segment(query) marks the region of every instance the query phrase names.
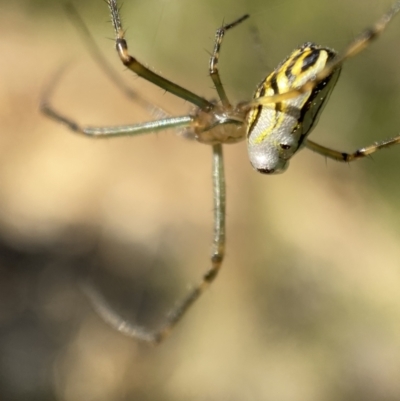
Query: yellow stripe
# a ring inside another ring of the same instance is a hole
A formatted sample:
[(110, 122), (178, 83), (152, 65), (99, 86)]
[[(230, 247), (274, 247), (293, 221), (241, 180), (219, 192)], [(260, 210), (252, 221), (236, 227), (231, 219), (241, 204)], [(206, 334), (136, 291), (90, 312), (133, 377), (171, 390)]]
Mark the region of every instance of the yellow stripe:
[[(254, 97), (256, 99), (265, 96), (272, 96), (276, 94), (281, 94), (299, 86), (303, 83), (305, 78), (308, 79), (312, 78), (312, 74), (316, 74), (325, 67), (328, 59), (328, 54), (324, 49), (316, 50), (315, 48), (307, 47), (295, 50), (284, 63), (268, 76), (259, 86)], [(254, 139), (254, 143), (258, 144), (263, 142), (273, 131), (279, 128), (286, 117), (290, 104), (290, 100), (274, 104), (264, 106), (253, 109), (250, 113), (248, 119), (248, 133), (250, 134), (253, 128), (253, 124), (257, 124), (257, 120), (262, 112), (266, 108), (270, 109), (271, 113), (276, 113), (272, 117), (272, 121), (268, 128), (261, 133)], [(303, 71), (304, 60), (318, 50), (318, 59), (310, 66)], [(310, 94), (305, 96), (299, 108), (302, 108), (308, 101)], [(274, 78), (276, 81), (276, 90), (274, 90), (272, 83)], [(291, 65), (290, 77), (288, 78), (286, 74)]]

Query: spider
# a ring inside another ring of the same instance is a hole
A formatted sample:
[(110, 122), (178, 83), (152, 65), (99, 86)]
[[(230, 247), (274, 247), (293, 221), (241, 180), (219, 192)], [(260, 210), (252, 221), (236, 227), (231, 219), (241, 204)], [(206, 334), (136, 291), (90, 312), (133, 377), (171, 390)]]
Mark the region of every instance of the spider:
[[(170, 93), (194, 105), (194, 109), (190, 114), (174, 117), (160, 110), (161, 119), (132, 125), (99, 127), (82, 126), (55, 110), (49, 100), (51, 89), (47, 90), (41, 104), (42, 113), (65, 125), (74, 132), (95, 138), (103, 138), (119, 136), (132, 136), (164, 130), (169, 128), (182, 129), (200, 142), (211, 146), (214, 213), (211, 265), (202, 278), (169, 313), (160, 328), (151, 330), (129, 323), (114, 312), (92, 286), (84, 286), (85, 290), (95, 309), (106, 322), (124, 334), (149, 343), (158, 344), (164, 340), (189, 309), (217, 277), (224, 259), (225, 239), (225, 220), (226, 198), (223, 155), (223, 144), (234, 143), (247, 139), (250, 163), (259, 173), (276, 174), (285, 171), (292, 156), (305, 147), (328, 158), (343, 162), (355, 161), (386, 147), (400, 143), (400, 135), (359, 149), (352, 153), (336, 151), (309, 140), (308, 136), (314, 127), (339, 77), (342, 65), (347, 59), (354, 56), (364, 49), (384, 31), (390, 21), (400, 10), (400, 0), (395, 2), (389, 10), (370, 27), (361, 32), (340, 54), (332, 49), (307, 42), (296, 49), (267, 76), (259, 85), (252, 100), (232, 105), (223, 86), (218, 69), (219, 56), (224, 34), (247, 19), (250, 15), (245, 15), (217, 29), (214, 46), (209, 65), (209, 72), (220, 101), (210, 101), (184, 88), (154, 72), (128, 53), (128, 48), (121, 22), (120, 13), (116, 0), (107, 0), (116, 37), (115, 46), (120, 59), (125, 66), (139, 76)], [(96, 57), (96, 46), (89, 40), (89, 44)]]

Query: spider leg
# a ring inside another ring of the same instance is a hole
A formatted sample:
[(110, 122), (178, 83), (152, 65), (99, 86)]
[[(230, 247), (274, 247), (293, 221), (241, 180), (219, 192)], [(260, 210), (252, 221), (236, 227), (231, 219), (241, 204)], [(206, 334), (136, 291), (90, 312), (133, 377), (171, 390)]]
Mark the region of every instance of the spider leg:
[(211, 258), (211, 266), (208, 271), (204, 274), (201, 281), (189, 291), (189, 293), (169, 312), (163, 325), (157, 330), (152, 331), (133, 324), (120, 317), (106, 302), (104, 298), (90, 284), (84, 283), (83, 290), (91, 302), (95, 310), (110, 326), (124, 334), (133, 338), (156, 345), (162, 342), (171, 332), (175, 326), (182, 318), (188, 310), (210, 285), (217, 276), (221, 267), (224, 255), (225, 243), (225, 206), (226, 202), (224, 168), (223, 161), (222, 144), (213, 145), (213, 183), (214, 205), (214, 228)]
[(377, 151), (400, 143), (400, 135), (393, 138), (387, 139), (359, 149), (352, 153), (340, 152), (318, 144), (312, 141), (307, 139), (305, 142), (305, 146), (309, 149), (324, 156), (337, 161), (346, 162), (351, 162), (362, 158), (372, 154)]
[(218, 94), (221, 100), (223, 105), (230, 108), (231, 106), (223, 86), (222, 82), (220, 78), (218, 67), (218, 63), (221, 46), (224, 36), (227, 30), (231, 29), (238, 25), (250, 16), (247, 14), (228, 24), (224, 25), (217, 29), (215, 37), (214, 49), (212, 55), (210, 59), (209, 70), (210, 75), (213, 81)]
[(397, 0), (392, 6), (389, 11), (382, 16), (375, 24), (361, 32), (347, 47), (344, 51), (327, 64), (325, 68), (316, 75), (315, 79), (307, 82), (297, 88), (284, 93), (271, 96), (261, 97), (248, 103), (243, 104), (241, 108), (248, 109), (261, 105), (264, 105), (272, 103), (278, 103), (298, 96), (306, 92), (313, 90), (315, 86), (329, 76), (334, 70), (342, 65), (344, 61), (362, 51), (385, 30), (387, 26), (392, 19), (400, 10), (400, 0)]
[(76, 28), (84, 44), (92, 58), (96, 62), (106, 75), (123, 94), (147, 111), (156, 118), (165, 118), (170, 116), (170, 114), (158, 106), (154, 105), (129, 87), (127, 86), (101, 52), (97, 44), (83, 20), (74, 6), (71, 2), (67, 2), (64, 6), (68, 16)]
[(51, 104), (50, 97), (66, 67), (65, 65), (57, 71), (47, 88), (46, 88), (41, 100), (40, 109), (44, 114), (56, 121), (65, 125), (73, 131), (90, 137), (101, 138), (121, 136), (130, 136), (154, 132), (170, 128), (189, 127), (195, 125), (195, 118), (189, 115), (177, 117), (171, 117), (153, 121), (130, 125), (101, 127), (81, 126), (73, 120), (57, 111)]
[(199, 107), (200, 109), (205, 110), (211, 109), (215, 106), (212, 103), (188, 90), (176, 84), (154, 72), (141, 63), (135, 58), (128, 53), (128, 48), (127, 43), (124, 37), (124, 31), (122, 27), (119, 11), (116, 0), (107, 0), (116, 36), (116, 48), (119, 56), (123, 64), (139, 76), (173, 94)]

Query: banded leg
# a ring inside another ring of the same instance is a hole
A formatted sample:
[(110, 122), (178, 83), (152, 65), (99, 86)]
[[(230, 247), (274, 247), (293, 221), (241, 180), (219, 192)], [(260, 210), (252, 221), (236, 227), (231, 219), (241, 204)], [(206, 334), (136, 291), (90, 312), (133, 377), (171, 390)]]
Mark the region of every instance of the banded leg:
[(117, 126), (102, 127), (80, 126), (78, 123), (54, 109), (49, 100), (53, 91), (57, 84), (66, 67), (64, 65), (55, 75), (43, 94), (40, 106), (41, 112), (56, 121), (65, 125), (71, 130), (77, 133), (96, 138), (101, 138), (121, 136), (132, 136), (142, 134), (155, 132), (171, 128), (175, 128), (190, 127), (194, 125), (194, 117), (189, 115), (185, 116), (165, 118), (164, 119), (131, 125)]
[(324, 156), (337, 161), (346, 162), (351, 162), (362, 158), (372, 154), (377, 151), (400, 143), (400, 135), (393, 138), (387, 139), (359, 149), (352, 153), (347, 153), (338, 151), (325, 147), (314, 142), (310, 140), (306, 140), (305, 146), (309, 149)]
[(147, 111), (156, 118), (165, 118), (171, 116), (166, 111), (150, 102), (129, 87), (127, 86), (104, 56), (97, 45), (88, 28), (80, 16), (73, 4), (68, 1), (65, 5), (65, 9), (71, 21), (75, 26), (84, 44), (92, 58), (99, 66), (114, 85), (126, 96)]
[(116, 0), (106, 0), (111, 13), (111, 17), (116, 36), (116, 49), (121, 60), (124, 65), (139, 76), (173, 94), (197, 106), (203, 110), (213, 109), (213, 104), (205, 99), (157, 74), (149, 69), (128, 53), (127, 43), (124, 37), (124, 31), (122, 27), (118, 6)]
[(246, 110), (259, 105), (264, 105), (274, 103), (278, 103), (288, 99), (294, 98), (315, 88), (315, 86), (329, 76), (334, 70), (342, 65), (345, 60), (356, 55), (363, 50), (384, 31), (391, 20), (400, 10), (400, 0), (397, 0), (392, 6), (389, 11), (382, 16), (376, 23), (362, 32), (349, 44), (345, 50), (328, 63), (325, 68), (316, 75), (315, 79), (307, 82), (298, 88), (289, 91), (285, 93), (269, 96), (261, 97), (248, 103), (243, 104), (242, 108)]
[(220, 51), (223, 39), (225, 34), (227, 30), (231, 29), (238, 25), (250, 16), (247, 14), (229, 24), (224, 25), (217, 29), (215, 37), (214, 49), (212, 55), (210, 59), (209, 70), (210, 75), (213, 81), (218, 94), (222, 102), (225, 107), (232, 107), (229, 101), (220, 78), (218, 67), (218, 63)]
[(224, 256), (225, 248), (225, 209), (226, 199), (222, 144), (213, 145), (213, 185), (214, 207), (214, 228), (211, 261), (211, 267), (203, 276), (201, 281), (169, 312), (164, 323), (159, 330), (151, 331), (142, 327), (132, 324), (121, 317), (110, 307), (102, 296), (90, 284), (84, 283), (83, 290), (90, 300), (95, 310), (110, 326), (124, 334), (133, 338), (156, 345), (162, 342), (171, 332), (175, 326), (182, 318), (188, 310), (210, 285), (217, 276), (221, 267)]

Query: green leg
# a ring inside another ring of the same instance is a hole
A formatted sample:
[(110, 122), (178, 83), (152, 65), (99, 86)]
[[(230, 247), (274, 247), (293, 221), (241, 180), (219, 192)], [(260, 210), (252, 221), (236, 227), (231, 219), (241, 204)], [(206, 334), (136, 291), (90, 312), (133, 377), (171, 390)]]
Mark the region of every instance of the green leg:
[(124, 37), (124, 31), (122, 27), (118, 6), (116, 0), (106, 0), (111, 13), (111, 17), (116, 36), (116, 48), (119, 56), (123, 64), (139, 76), (173, 94), (191, 103), (204, 110), (211, 109), (214, 107), (212, 103), (188, 90), (155, 73), (141, 63), (135, 58), (128, 53), (127, 43)]
[(246, 14), (233, 22), (229, 24), (223, 26), (219, 28), (216, 32), (215, 42), (214, 47), (213, 53), (210, 59), (209, 72), (222, 103), (226, 107), (232, 107), (229, 101), (224, 88), (219, 74), (218, 65), (219, 55), (223, 38), (227, 30), (231, 29), (238, 25), (250, 16)]
[(159, 120), (136, 124), (123, 126), (99, 127), (81, 126), (70, 118), (65, 116), (54, 109), (49, 100), (53, 91), (65, 68), (65, 65), (55, 75), (49, 85), (46, 89), (41, 101), (40, 109), (43, 113), (52, 119), (67, 126), (68, 128), (77, 133), (92, 137), (99, 138), (122, 136), (130, 136), (155, 132), (171, 128), (191, 127), (194, 123), (194, 117), (188, 115), (186, 116), (174, 117), (166, 118)]
[(150, 102), (126, 85), (126, 84), (116, 72), (101, 52), (86, 25), (72, 3), (66, 2), (65, 8), (70, 19), (75, 26), (86, 48), (93, 59), (103, 71), (113, 84), (126, 96), (147, 111), (153, 116), (157, 118), (165, 118), (171, 116), (166, 111), (155, 105)]
[(85, 293), (89, 298), (95, 310), (110, 326), (126, 335), (134, 338), (138, 340), (150, 343), (154, 345), (161, 343), (171, 332), (175, 326), (182, 318), (188, 310), (210, 285), (217, 276), (221, 267), (224, 256), (225, 248), (225, 210), (226, 200), (224, 170), (223, 159), (222, 144), (213, 145), (213, 181), (214, 203), (214, 229), (210, 269), (203, 275), (202, 279), (168, 314), (164, 323), (159, 330), (151, 331), (130, 323), (122, 318), (112, 310), (103, 297), (88, 283), (84, 283), (83, 288)]
[(74, 121), (62, 115), (49, 106), (49, 105), (45, 103), (41, 105), (41, 110), (44, 114), (60, 123), (65, 125), (74, 132), (95, 138), (103, 138), (123, 136), (131, 136), (155, 132), (165, 130), (171, 128), (179, 128), (191, 126), (193, 122), (193, 116), (188, 116), (174, 117), (142, 123), (130, 125), (118, 126), (102, 127), (80, 126)]

